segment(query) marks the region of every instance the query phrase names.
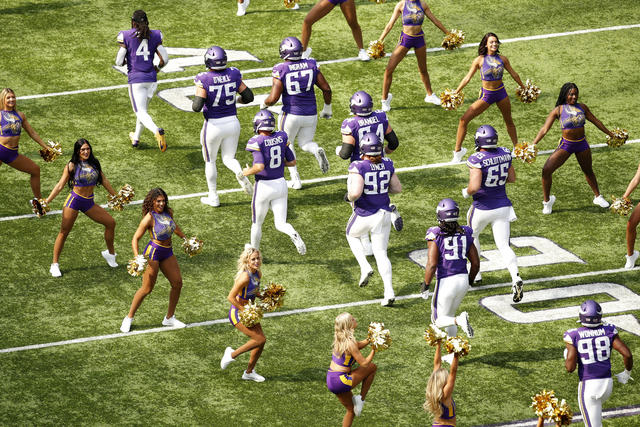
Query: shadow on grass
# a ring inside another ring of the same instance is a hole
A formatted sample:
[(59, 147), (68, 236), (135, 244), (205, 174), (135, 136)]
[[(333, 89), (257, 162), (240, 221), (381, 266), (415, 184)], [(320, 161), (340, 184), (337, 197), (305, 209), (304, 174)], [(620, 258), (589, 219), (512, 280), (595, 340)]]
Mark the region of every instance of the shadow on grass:
[[(481, 357), (467, 357), (460, 363), (482, 363), (491, 366), (509, 369), (515, 371), (520, 375), (528, 375), (536, 371), (537, 367), (536, 362), (547, 362), (551, 360), (556, 360), (558, 356), (558, 347), (551, 347), (549, 348), (544, 348), (528, 351), (521, 350), (508, 352), (507, 351), (491, 353)], [(527, 362), (529, 367), (525, 368), (516, 365), (522, 362)]]
[(32, 2), (19, 7), (10, 8), (6, 8), (0, 9), (0, 13), (5, 14), (16, 14), (23, 15), (32, 14), (53, 11), (51, 10), (63, 9), (68, 7), (72, 7), (83, 4), (80, 2), (73, 2), (51, 3)]

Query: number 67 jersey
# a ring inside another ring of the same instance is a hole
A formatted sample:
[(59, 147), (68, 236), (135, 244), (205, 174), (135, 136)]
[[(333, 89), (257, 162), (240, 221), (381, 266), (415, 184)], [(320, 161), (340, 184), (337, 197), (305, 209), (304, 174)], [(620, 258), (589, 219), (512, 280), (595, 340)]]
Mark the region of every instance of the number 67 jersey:
[(569, 344), (573, 345), (576, 349), (578, 354), (578, 374), (581, 381), (590, 379), (611, 378), (611, 367), (610, 358), (613, 340), (618, 334), (616, 327), (607, 323), (597, 327), (581, 327), (569, 330), (564, 333), (564, 341)]

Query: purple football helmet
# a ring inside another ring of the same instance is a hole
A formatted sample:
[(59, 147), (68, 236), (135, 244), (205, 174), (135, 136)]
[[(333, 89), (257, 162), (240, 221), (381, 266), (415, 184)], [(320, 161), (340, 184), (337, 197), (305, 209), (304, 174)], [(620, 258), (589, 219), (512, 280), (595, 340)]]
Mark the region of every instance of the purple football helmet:
[(275, 130), (275, 119), (273, 115), (270, 111), (265, 109), (266, 110), (261, 110), (254, 116), (253, 123), (253, 128), (255, 133), (257, 133), (261, 130), (265, 131), (269, 131), (271, 132)]
[(371, 114), (373, 110), (373, 99), (367, 92), (363, 91), (358, 91), (354, 93), (350, 100), (350, 110), (353, 114), (361, 116), (367, 116)]
[(581, 324), (586, 327), (596, 327), (602, 325), (602, 311), (601, 307), (598, 303), (593, 300), (586, 300), (580, 307), (579, 316)]
[(490, 125), (481, 125), (476, 131), (475, 136), (475, 140), (476, 150), (483, 148), (496, 148), (498, 143), (498, 135), (495, 129)]
[(281, 43), (279, 49), (279, 53), (281, 58), (285, 60), (289, 60), (294, 61), (300, 60), (302, 56), (303, 50), (302, 44), (298, 38), (292, 36), (284, 39)]
[(445, 222), (454, 222), (458, 220), (459, 216), (459, 207), (457, 203), (453, 199), (449, 198), (445, 198), (440, 201), (437, 206), (436, 210), (436, 214), (438, 221)]
[(365, 155), (374, 157), (382, 155), (383, 146), (379, 138), (376, 133), (372, 132), (368, 132), (363, 135), (359, 142), (360, 148), (360, 152), (361, 156)]
[(207, 68), (214, 70), (222, 70), (227, 68), (227, 56), (225, 50), (218, 46), (213, 46), (206, 50), (204, 57), (204, 61)]

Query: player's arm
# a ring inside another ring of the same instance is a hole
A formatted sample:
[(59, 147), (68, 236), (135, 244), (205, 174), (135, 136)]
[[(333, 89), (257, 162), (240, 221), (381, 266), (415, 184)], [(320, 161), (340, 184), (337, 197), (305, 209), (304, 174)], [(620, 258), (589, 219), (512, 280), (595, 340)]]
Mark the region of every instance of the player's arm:
[(443, 394), (442, 398), (445, 399), (451, 397), (454, 389), (457, 374), (459, 355), (455, 353), (450, 367), (449, 374), (447, 381), (443, 389)]
[(112, 187), (111, 184), (108, 179), (107, 179), (105, 174), (101, 171), (102, 181), (101, 183), (102, 185), (107, 191), (111, 196), (116, 196), (116, 193)]
[(347, 183), (348, 191), (347, 195), (348, 201), (353, 202), (357, 200), (362, 195), (364, 187), (364, 179), (359, 173), (355, 172), (350, 172), (348, 176)]
[(261, 106), (262, 109), (266, 108), (266, 107), (274, 105), (278, 100), (283, 92), (284, 87), (282, 81), (274, 77), (273, 78), (272, 87), (270, 93), (267, 97), (263, 102)]
[(238, 89), (239, 98), (238, 101), (242, 104), (248, 104), (254, 101), (254, 95), (251, 89), (242, 81)]
[(425, 268), (424, 281), (427, 286), (429, 286), (435, 274), (438, 262), (439, 256), (439, 249), (436, 243), (432, 240), (428, 240), (427, 243), (428, 250), (428, 254), (427, 263)]
[(196, 91), (195, 96), (192, 103), (192, 111), (197, 112), (201, 111), (205, 103), (207, 97), (207, 93), (204, 87), (197, 85), (196, 87)]
[(69, 179), (70, 175), (74, 170), (74, 164), (70, 162), (63, 168), (63, 173), (59, 181), (54, 187), (49, 195), (44, 201), (49, 205), (62, 190)]
[(632, 179), (629, 183), (627, 188), (624, 194), (623, 193), (623, 197), (630, 197), (631, 193), (635, 190), (640, 183), (640, 163), (636, 172), (636, 173)]
[(479, 55), (472, 63), (472, 64), (467, 74), (462, 80), (459, 85), (456, 89), (455, 92), (459, 92), (468, 84), (475, 73), (479, 67), (483, 58)]
[(369, 365), (374, 357), (375, 351), (376, 350), (372, 349), (369, 355), (365, 358), (361, 354), (358, 343), (354, 339), (349, 345), (349, 350), (348, 350), (351, 355), (360, 366), (365, 367)]
[(174, 230), (174, 233), (179, 237), (184, 240), (188, 238), (187, 237), (183, 232), (175, 220), (173, 216), (173, 212), (170, 208), (169, 213), (172, 219), (174, 219), (174, 222), (176, 226)]
[(520, 87), (524, 87), (524, 85), (519, 76), (512, 67), (507, 57), (500, 55), (500, 57), (502, 60), (505, 68)]
[(118, 66), (122, 66), (125, 64), (126, 60), (126, 55), (127, 51), (125, 46), (123, 45), (125, 44), (120, 44), (120, 46), (116, 56), (115, 63)]
[(472, 195), (476, 193), (480, 190), (482, 181), (482, 169), (475, 167), (469, 168), (469, 182), (467, 187), (467, 191), (468, 195)]
[(316, 85), (321, 89), (323, 96), (324, 105), (322, 110), (319, 117), (328, 119), (332, 117), (332, 109), (331, 105), (332, 99), (332, 91), (330, 87), (323, 74), (318, 69), (316, 79)]
[(515, 170), (513, 164), (511, 164), (508, 170), (507, 183), (511, 183), (515, 182), (516, 178)]
[(613, 135), (611, 131), (610, 131), (604, 126), (600, 120), (595, 117), (588, 107), (584, 104), (580, 104), (584, 111), (586, 119), (591, 122), (600, 130), (604, 133), (611, 137), (613, 137)]
[(396, 5), (389, 21), (386, 25), (378, 40), (382, 42), (391, 30), (397, 20), (401, 14), (404, 6), (404, 2), (398, 2)]
[(546, 134), (550, 129), (555, 120), (559, 118), (560, 110), (561, 106), (557, 106), (550, 112), (544, 124), (532, 142), (533, 144), (537, 144)]
[(571, 373), (576, 369), (577, 363), (577, 351), (573, 344), (565, 341), (566, 348), (565, 367), (567, 371)]
[(391, 177), (389, 185), (389, 193), (392, 194), (396, 194), (401, 192), (402, 190), (402, 186), (400, 181), (395, 171)]
[(478, 273), (479, 272), (480, 264), (479, 254), (475, 245), (471, 243), (467, 255), (467, 257), (470, 262), (470, 267), (468, 277), (469, 275), (469, 284), (473, 284)]
[(22, 120), (22, 127), (32, 139), (38, 143), (44, 150), (48, 149), (47, 145), (44, 142), (36, 131), (32, 127), (26, 118), (25, 114), (19, 111), (18, 113)]
[(631, 371), (633, 367), (633, 358), (632, 354), (630, 350), (624, 342), (616, 335), (614, 339), (612, 344), (613, 348), (621, 354), (623, 358), (623, 362), (626, 370)]
[(387, 146), (385, 148), (385, 152), (386, 154), (390, 154), (397, 149), (399, 145), (399, 141), (397, 136), (389, 124), (385, 133), (384, 138), (387, 142)]
[(350, 158), (352, 154), (355, 147), (355, 138), (350, 134), (346, 134), (342, 133), (342, 146), (337, 148), (336, 154), (341, 158), (346, 160)]

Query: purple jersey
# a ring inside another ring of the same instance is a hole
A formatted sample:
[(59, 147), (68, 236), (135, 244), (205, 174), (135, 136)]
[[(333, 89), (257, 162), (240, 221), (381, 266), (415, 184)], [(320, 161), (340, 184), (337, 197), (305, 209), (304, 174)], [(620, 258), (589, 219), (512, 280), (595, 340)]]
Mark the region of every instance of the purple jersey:
[(355, 202), (355, 213), (360, 216), (369, 216), (381, 209), (391, 211), (388, 191), (390, 180), (394, 173), (395, 169), (393, 165), (393, 161), (387, 158), (382, 158), (381, 163), (374, 163), (369, 160), (360, 160), (351, 163), (348, 169), (350, 173), (356, 173), (362, 176), (364, 180), (364, 186), (362, 194)]
[(482, 178), (481, 187), (473, 196), (473, 206), (481, 210), (489, 210), (512, 205), (506, 194), (506, 184), (509, 170), (512, 160), (511, 152), (507, 149), (502, 147), (485, 151), (478, 151), (469, 156), (467, 163), (468, 168), (482, 169)]
[(590, 379), (607, 378), (611, 378), (611, 367), (610, 358), (613, 342), (618, 333), (617, 329), (614, 325), (604, 324), (595, 328), (589, 327), (581, 327), (569, 330), (564, 333), (564, 341), (574, 346), (578, 353), (578, 373), (580, 381)]
[(565, 104), (561, 106), (560, 121), (562, 130), (569, 129), (584, 128), (585, 122), (585, 114), (583, 108), (578, 104), (573, 105)]
[(133, 83), (156, 82), (157, 78), (155, 67), (153, 63), (154, 55), (159, 45), (162, 45), (163, 37), (161, 30), (149, 30), (149, 38), (140, 40), (137, 37), (137, 32), (134, 28), (120, 32), (117, 37), (117, 41), (125, 46), (127, 51), (126, 56), (126, 61), (128, 73), (128, 83)]
[(504, 64), (500, 56), (501, 55), (485, 55), (482, 63), (481, 74), (482, 80), (487, 81), (495, 81), (502, 80), (504, 69)]
[(252, 153), (253, 157), (253, 164), (264, 164), (265, 169), (255, 175), (256, 181), (263, 180), (271, 180), (285, 177), (284, 176), (285, 161), (293, 161), (295, 157), (289, 146), (287, 134), (281, 130), (267, 135), (257, 135), (251, 138), (247, 143), (246, 150)]
[(355, 140), (355, 146), (351, 156), (351, 162), (356, 161), (360, 159), (360, 147), (359, 142), (361, 137), (366, 133), (373, 132), (382, 140), (387, 131), (389, 125), (386, 113), (378, 109), (367, 116), (360, 116), (356, 115), (348, 118), (343, 121), (341, 129), (341, 133), (345, 135), (351, 135)]
[(283, 88), (282, 98), (283, 108), (283, 112), (296, 115), (317, 115), (317, 110), (314, 87), (317, 80), (317, 75), (319, 71), (319, 67), (314, 59), (303, 59), (298, 61), (288, 61), (278, 64), (273, 67), (272, 76), (282, 82)]
[(447, 234), (443, 232), (439, 226), (428, 228), (425, 239), (428, 241), (434, 241), (439, 251), (439, 255), (436, 273), (438, 279), (459, 274), (467, 274), (467, 255), (473, 243), (472, 230), (470, 226), (461, 226), (462, 232), (457, 231), (453, 234)]
[(231, 116), (236, 116), (237, 112), (236, 105), (236, 94), (242, 82), (242, 76), (239, 70), (234, 67), (229, 67), (223, 70), (211, 70), (204, 72), (198, 74), (194, 79), (196, 86), (203, 88), (207, 94), (203, 111), (204, 119), (215, 118), (221, 118)]

